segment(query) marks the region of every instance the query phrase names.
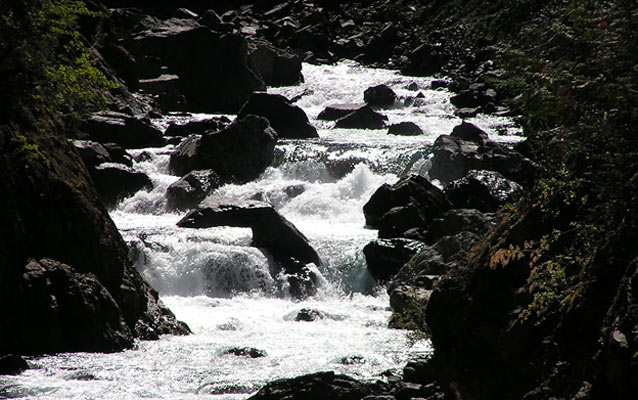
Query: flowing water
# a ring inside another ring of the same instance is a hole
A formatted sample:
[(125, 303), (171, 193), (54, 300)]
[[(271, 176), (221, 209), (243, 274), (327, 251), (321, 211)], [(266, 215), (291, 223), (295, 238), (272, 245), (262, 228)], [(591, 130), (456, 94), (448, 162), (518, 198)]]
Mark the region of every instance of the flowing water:
[[(395, 181), (406, 172), (425, 173), (430, 146), (439, 134), (447, 134), (460, 122), (449, 102), (450, 92), (429, 89), (432, 79), (401, 77), (394, 71), (369, 69), (346, 63), (333, 66), (304, 65), (305, 84), (269, 90), (295, 99), (318, 129), (321, 138), (309, 140), (280, 140), (276, 149), (276, 162), (255, 181), (244, 185), (226, 185), (214, 193), (242, 199), (258, 198), (268, 201), (305, 234), (322, 258), (318, 295), (303, 301), (292, 300), (280, 283), (282, 277), (271, 273), (268, 255), (251, 246), (251, 229), (221, 227), (205, 229), (178, 228), (175, 224), (185, 214), (165, 212), (165, 188), (179, 178), (168, 173), (168, 158), (174, 146), (144, 150), (151, 156), (134, 167), (148, 174), (156, 187), (150, 192), (141, 192), (119, 204), (111, 215), (136, 256), (138, 269), (160, 293), (163, 302), (192, 329), (193, 335), (182, 337), (167, 336), (152, 342), (138, 342), (135, 349), (114, 354), (63, 354), (29, 359), (32, 369), (17, 377), (0, 377), (0, 398), (85, 399), (244, 399), (270, 380), (330, 369), (362, 379), (381, 379), (384, 371), (401, 368), (409, 357), (430, 352), (429, 342), (408, 340), (405, 331), (388, 329), (388, 297), (367, 273), (361, 249), (376, 236), (376, 230), (366, 229), (361, 207), (381, 184)], [(334, 123), (314, 119), (327, 104), (362, 102), (365, 88), (382, 83), (389, 84), (402, 99), (416, 96), (419, 90), (424, 96), (408, 107), (400, 102), (384, 112), (392, 123), (412, 121), (421, 127), (425, 135), (412, 137), (389, 136), (385, 130), (357, 130), (333, 129)], [(494, 140), (516, 141), (517, 128), (504, 118), (481, 116), (470, 120), (485, 129)], [(300, 309), (315, 309), (326, 317), (312, 322), (294, 321)], [(257, 358), (227, 354), (228, 349), (245, 347), (259, 349), (266, 356)], [(173, 116), (157, 123), (164, 126), (170, 121), (204, 116)], [(405, 89), (413, 81), (419, 87), (418, 91)]]

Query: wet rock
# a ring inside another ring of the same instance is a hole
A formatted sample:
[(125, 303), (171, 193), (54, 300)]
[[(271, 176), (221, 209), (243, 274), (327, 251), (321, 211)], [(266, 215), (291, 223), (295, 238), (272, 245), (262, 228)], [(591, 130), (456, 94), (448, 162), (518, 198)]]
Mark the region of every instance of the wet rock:
[(493, 224), (496, 218), (494, 214), (485, 214), (476, 209), (452, 209), (442, 213), (441, 215), (431, 221), (430, 226), (423, 240), (429, 243), (434, 243), (444, 237), (454, 235), (460, 232), (471, 232), (479, 235), (485, 233)]
[(295, 321), (301, 321), (310, 322), (314, 321), (318, 319), (324, 319), (325, 315), (320, 311), (314, 309), (304, 308), (299, 311), (295, 317)]
[(338, 119), (337, 119), (335, 127), (349, 129), (381, 129), (385, 127), (385, 121), (387, 121), (387, 117), (375, 111), (370, 106), (364, 106), (360, 108)]
[(519, 184), (507, 179), (498, 172), (488, 171), (482, 171), (470, 170), (463, 178), (449, 183), (444, 190), (448, 198), (456, 208), (472, 208), (484, 212), (494, 212), (503, 206), (508, 203), (514, 203), (520, 198), (523, 189)]
[(258, 358), (266, 357), (267, 353), (264, 351), (259, 349), (248, 347), (232, 347), (221, 352), (221, 355), (232, 355), (241, 357)]
[(379, 237), (400, 237), (408, 230), (412, 228), (427, 228), (431, 220), (452, 207), (442, 191), (433, 185), (426, 179), (418, 175), (411, 175), (400, 180), (394, 185), (384, 184), (373, 194), (368, 202), (364, 205), (363, 209), (367, 225), (379, 229)]
[(469, 170), (489, 170), (498, 172), (507, 178), (521, 183), (532, 178), (535, 172), (535, 167), (534, 163), (517, 152), (490, 140), (474, 142), (449, 135), (441, 135), (435, 142), (433, 146), (432, 166), (429, 172), (430, 179), (437, 179), (445, 184), (463, 177)]
[(181, 210), (193, 208), (202, 201), (207, 195), (220, 186), (220, 179), (214, 171), (210, 170), (194, 170), (189, 173), (168, 187), (166, 192), (167, 204), (167, 209), (172, 210), (181, 209)]
[(270, 206), (262, 202), (252, 201), (241, 202), (221, 197), (209, 197), (196, 209), (191, 211), (177, 223), (178, 227), (203, 228), (219, 226), (250, 227), (253, 232), (253, 246), (267, 249), (276, 259), (293, 258), (303, 263), (313, 263), (317, 265), (321, 263), (318, 255), (309, 243), (307, 238), (292, 224)]
[(206, 131), (218, 131), (227, 127), (232, 122), (226, 117), (214, 117), (202, 120), (190, 121), (183, 124), (171, 123), (165, 131), (165, 136), (175, 136), (184, 137), (195, 134), (202, 134)]
[(192, 170), (205, 169), (204, 164), (200, 157), (198, 152), (200, 146), (201, 138), (195, 135), (191, 135), (183, 141), (180, 144), (170, 155), (169, 166), (169, 170), (174, 174), (182, 177)]
[(102, 144), (107, 151), (112, 162), (122, 164), (128, 167), (133, 167), (133, 158), (131, 154), (126, 151), (123, 147), (115, 143), (104, 143)]
[(455, 126), (452, 131), (451, 136), (459, 138), (468, 141), (472, 142), (479, 145), (484, 145), (488, 144), (489, 138), (487, 134), (483, 130), (479, 128), (475, 125), (464, 121), (459, 125)]
[(387, 282), (398, 272), (400, 268), (425, 247), (425, 244), (419, 241), (401, 238), (396, 238), (392, 239), (378, 239), (371, 242), (366, 245), (363, 250), (366, 260), (367, 268), (371, 275), (379, 282)]
[(17, 375), (29, 369), (29, 365), (23, 358), (17, 355), (8, 354), (0, 356), (0, 375)]
[(69, 140), (77, 151), (85, 165), (89, 169), (93, 168), (100, 164), (111, 161), (110, 155), (105, 147), (99, 143), (87, 140)]
[(223, 182), (236, 182), (245, 183), (256, 178), (272, 163), (274, 156), (274, 148), (278, 137), (266, 118), (253, 115), (241, 116), (225, 129), (219, 132), (203, 135), (199, 142), (199, 145), (195, 145), (196, 158), (200, 158), (202, 167), (197, 169), (211, 169), (217, 173)]
[(352, 113), (365, 106), (364, 104), (353, 103), (355, 104), (334, 104), (326, 107), (317, 117), (317, 119), (331, 121), (335, 121)]
[(135, 38), (135, 45), (140, 53), (159, 57), (171, 72), (179, 76), (182, 90), (192, 110), (206, 112), (236, 112), (255, 90), (265, 90), (264, 82), (248, 67), (248, 48), (245, 39), (238, 35), (229, 34), (222, 35), (200, 25), (192, 20), (169, 19), (164, 21), (155, 21), (149, 29), (139, 32)]
[(394, 124), (390, 125), (388, 129), (388, 134), (397, 135), (408, 136), (421, 135), (424, 133), (419, 126), (412, 122), (400, 122), (402, 123)]
[(149, 190), (154, 186), (148, 176), (143, 173), (135, 171), (125, 165), (113, 163), (105, 163), (96, 167), (91, 173), (95, 186), (103, 201), (108, 206), (112, 206), (124, 198), (130, 196), (143, 189)]
[(284, 96), (264, 93), (254, 93), (238, 113), (238, 119), (250, 114), (266, 117), (280, 138), (314, 138), (318, 137), (317, 131), (310, 123), (305, 113), (300, 107), (292, 105)]
[(162, 132), (155, 128), (145, 121), (124, 114), (112, 112), (95, 114), (89, 119), (83, 122), (80, 126), (80, 130), (87, 135), (90, 140), (102, 143), (115, 143), (120, 145), (125, 148), (159, 147), (164, 145), (164, 141), (162, 136)]
[(305, 399), (357, 400), (384, 390), (390, 391), (383, 383), (364, 383), (353, 378), (343, 375), (338, 375), (332, 372), (321, 372), (289, 379), (276, 380), (267, 384), (249, 399), (254, 400)]
[(372, 106), (388, 107), (393, 105), (397, 98), (396, 94), (391, 88), (386, 85), (378, 85), (376, 86), (370, 87), (364, 91), (364, 102)]
[(303, 81), (301, 60), (297, 55), (278, 48), (267, 42), (263, 41), (255, 42), (249, 44), (249, 59), (268, 86), (275, 86), (294, 85)]

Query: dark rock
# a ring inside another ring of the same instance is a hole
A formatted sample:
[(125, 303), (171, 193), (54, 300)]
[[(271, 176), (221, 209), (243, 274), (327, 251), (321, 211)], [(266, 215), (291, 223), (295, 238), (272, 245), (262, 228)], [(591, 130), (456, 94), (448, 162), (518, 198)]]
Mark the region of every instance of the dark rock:
[(379, 229), (379, 237), (399, 237), (410, 228), (427, 228), (430, 221), (434, 218), (439, 216), (445, 211), (452, 207), (442, 191), (433, 185), (426, 179), (418, 175), (411, 175), (400, 180), (394, 185), (384, 184), (375, 192), (364, 206), (363, 209), (367, 225)]
[(194, 111), (236, 113), (255, 90), (265, 90), (264, 82), (248, 67), (248, 49), (246, 41), (240, 36), (229, 34), (221, 36), (205, 27), (200, 26), (192, 20), (180, 20), (170, 19), (165, 21), (157, 21), (152, 28), (139, 33), (135, 39), (135, 43), (140, 52), (158, 57), (169, 67), (170, 71), (179, 76), (182, 92), (186, 97), (190, 108)]
[(150, 79), (159, 77), (162, 73), (162, 60), (158, 57), (146, 55), (141, 55), (137, 58), (136, 67), (136, 72), (140, 79)]
[(107, 163), (96, 167), (91, 173), (96, 188), (102, 199), (107, 206), (112, 206), (124, 198), (130, 196), (143, 189), (150, 190), (153, 186), (151, 180), (143, 173), (135, 171), (121, 164), (111, 163)]
[(450, 100), (451, 103), (458, 108), (473, 108), (478, 107), (482, 105), (475, 92), (469, 90), (465, 90), (458, 94), (451, 97)]
[(240, 202), (220, 197), (209, 198), (196, 209), (191, 211), (176, 224), (181, 227), (196, 228), (204, 228), (218, 226), (251, 227), (253, 234), (253, 246), (267, 249), (275, 258), (284, 259), (291, 257), (303, 263), (313, 263), (317, 265), (321, 263), (318, 255), (309, 243), (306, 237), (292, 224), (270, 206), (264, 203), (254, 201)]
[(472, 118), (476, 117), (481, 110), (478, 106), (473, 108), (462, 108), (458, 109), (455, 113), (458, 117), (465, 119), (466, 118)]
[(54, 352), (75, 351), (92, 351), (111, 352), (133, 347), (133, 336), (130, 329), (122, 318), (119, 307), (109, 292), (92, 273), (77, 273), (69, 266), (51, 259), (42, 259), (38, 261), (31, 259), (24, 268), (20, 284), (11, 290), (13, 299), (5, 305), (14, 307), (22, 326), (26, 327), (23, 334), (13, 339), (15, 349), (24, 353), (35, 354), (48, 351)]
[(112, 43), (110, 43), (99, 49), (99, 51), (106, 61), (115, 71), (119, 77), (123, 79), (125, 83), (131, 91), (138, 91), (138, 81), (136, 61), (132, 54), (122, 46)]
[(111, 161), (110, 155), (105, 147), (101, 144), (96, 142), (85, 140), (70, 140), (80, 156), (86, 167), (89, 169), (93, 168), (100, 164)]
[(174, 11), (172, 17), (176, 18), (185, 19), (197, 19), (199, 16), (194, 12), (186, 8), (178, 8), (178, 9)]
[(324, 319), (325, 315), (320, 311), (314, 309), (302, 308), (297, 314), (295, 318), (295, 321), (301, 321), (310, 322), (314, 321), (318, 319)]
[(396, 94), (391, 88), (386, 85), (379, 85), (372, 87), (370, 87), (364, 91), (364, 101), (368, 104), (372, 106), (388, 107), (393, 105), (397, 98)]
[(226, 117), (215, 117), (207, 119), (194, 121), (189, 121), (183, 124), (171, 123), (165, 131), (165, 136), (175, 136), (184, 137), (195, 134), (201, 134), (207, 131), (218, 131), (227, 127), (232, 122)]
[(445, 184), (464, 177), (469, 170), (490, 170), (498, 172), (507, 178), (514, 181), (523, 182), (532, 178), (535, 172), (535, 164), (515, 151), (489, 140), (482, 144), (478, 144), (455, 136), (441, 135), (435, 142), (433, 146), (433, 153), (432, 164), (429, 174), (430, 178), (437, 179)]
[[(426, 277), (428, 284), (424, 284), (422, 278), (416, 286), (412, 281), (409, 285), (404, 283), (398, 284), (393, 280), (387, 290), (390, 297), (390, 306), (394, 313), (400, 314), (418, 307), (419, 308), (425, 308), (430, 297), (431, 293), (432, 281)], [(392, 320), (390, 325), (392, 328)]]
[(321, 399), (344, 400), (359, 400), (365, 397), (387, 389), (380, 383), (364, 383), (350, 377), (343, 375), (338, 375), (332, 372), (321, 372), (289, 379), (284, 379), (271, 382), (258, 391), (254, 396), (250, 397), (251, 400), (279, 400), (283, 399), (298, 400), (317, 400)]
[(93, 115), (90, 119), (83, 122), (79, 129), (86, 134), (90, 140), (102, 143), (115, 143), (127, 148), (159, 147), (164, 145), (164, 141), (162, 136), (162, 132), (142, 120), (120, 113), (108, 112), (110, 113), (98, 113)]
[(446, 236), (455, 235), (460, 232), (471, 232), (477, 234), (483, 234), (491, 227), (496, 217), (492, 214), (485, 214), (476, 209), (452, 209), (442, 213), (439, 217), (435, 218), (431, 221), (430, 226), (424, 239), (428, 243), (433, 243)]
[(117, 163), (125, 165), (128, 167), (133, 167), (133, 157), (121, 146), (115, 143), (102, 143), (103, 147), (107, 150), (111, 161)]
[(195, 149), (197, 155), (201, 161), (202, 168), (196, 169), (211, 169), (217, 173), (223, 182), (247, 182), (256, 178), (272, 163), (274, 156), (273, 152), (277, 139), (277, 134), (271, 127), (267, 119), (253, 115), (247, 115), (237, 119), (229, 126), (220, 132), (203, 135)]
[(397, 135), (410, 136), (417, 135), (421, 135), (424, 133), (419, 126), (412, 122), (401, 122), (401, 123), (389, 125), (388, 134)]
[(255, 42), (249, 44), (249, 60), (259, 73), (267, 86), (277, 86), (294, 85), (303, 81), (301, 60), (297, 55), (275, 47), (269, 43), (261, 41)]
[(190, 209), (200, 203), (207, 195), (220, 186), (220, 180), (217, 174), (211, 170), (196, 170), (190, 172), (179, 180), (168, 187), (166, 192), (167, 206), (168, 210), (183, 209)]
[(232, 347), (221, 352), (221, 355), (231, 355), (243, 357), (255, 358), (259, 358), (266, 357), (267, 353), (265, 351), (254, 348), (248, 347)]
[(443, 48), (443, 46), (424, 43), (415, 48), (409, 55), (407, 64), (400, 70), (403, 75), (426, 76), (430, 76), (440, 72), (441, 68), (447, 64), (450, 59), (449, 55)]
[(352, 113), (365, 106), (365, 104), (358, 104), (336, 104), (328, 106), (317, 116), (317, 119), (331, 121), (335, 121)]
[(335, 126), (338, 128), (355, 129), (381, 129), (385, 127), (385, 121), (387, 121), (387, 117), (375, 111), (368, 106), (364, 106), (350, 113), (345, 116), (338, 119)]
[(489, 139), (488, 135), (482, 130), (475, 125), (464, 121), (459, 125), (455, 126), (452, 131), (451, 136), (459, 138), (468, 141), (472, 142), (478, 145), (486, 145)]
[(28, 363), (21, 357), (17, 355), (8, 354), (6, 355), (0, 355), (0, 375), (18, 375), (23, 372), (29, 369)]
[(317, 131), (310, 123), (304, 111), (300, 108), (291, 104), (284, 96), (264, 93), (254, 93), (238, 113), (238, 119), (250, 114), (261, 116), (267, 118), (271, 126), (277, 133), (280, 138), (314, 138), (318, 137)]
[(425, 385), (434, 382), (436, 374), (435, 367), (431, 365), (430, 359), (414, 359), (409, 361), (403, 370), (403, 377), (404, 381), (409, 382), (413, 382), (418, 383)]
[(232, 25), (225, 23), (219, 15), (213, 10), (209, 9), (204, 12), (198, 22), (203, 25), (215, 31), (222, 32), (226, 32), (232, 29)]
[(192, 170), (205, 169), (204, 164), (198, 153), (200, 145), (201, 138), (195, 135), (191, 135), (183, 141), (180, 144), (171, 154), (169, 162), (169, 169), (174, 175), (183, 176)]
[(162, 112), (179, 111), (184, 111), (188, 109), (188, 105), (184, 96), (180, 90), (180, 80), (179, 76), (170, 74), (162, 74), (160, 76), (148, 79), (143, 79), (139, 81), (139, 87), (141, 91), (152, 96), (160, 108)]
[(493, 212), (497, 210), (507, 203), (515, 203), (520, 197), (522, 193), (522, 187), (518, 184), (507, 179), (497, 172), (471, 170), (462, 178), (447, 184), (444, 190), (448, 198), (456, 208), (472, 208), (484, 212)]
[(425, 245), (424, 243), (414, 240), (399, 238), (392, 239), (378, 239), (371, 242), (366, 245), (363, 250), (366, 260), (367, 268), (371, 275), (379, 282), (385, 282), (391, 279), (399, 270), (403, 265), (409, 261), (414, 255), (422, 250)]

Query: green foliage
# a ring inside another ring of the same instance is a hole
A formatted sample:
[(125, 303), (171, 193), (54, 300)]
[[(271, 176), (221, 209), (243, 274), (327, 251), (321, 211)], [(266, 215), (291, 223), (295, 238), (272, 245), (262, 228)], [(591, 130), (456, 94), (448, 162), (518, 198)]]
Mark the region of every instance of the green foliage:
[(41, 153), (38, 145), (30, 142), (26, 136), (20, 134), (16, 134), (12, 137), (17, 147), (17, 154), (20, 159), (24, 161), (23, 167), (26, 171), (33, 165), (37, 163), (42, 164), (47, 167), (45, 168), (50, 168), (50, 163), (42, 153)]
[(27, 60), (30, 68), (38, 77), (33, 94), (33, 98), (42, 102), (48, 109), (64, 114), (80, 115), (88, 111), (90, 107), (103, 104), (103, 92), (115, 86), (96, 67), (89, 55), (85, 44), (78, 30), (78, 18), (83, 17), (96, 18), (97, 14), (88, 10), (82, 1), (68, 0), (51, 0), (43, 2), (42, 7), (32, 10), (28, 15), (27, 22), (28, 41), (24, 43)]

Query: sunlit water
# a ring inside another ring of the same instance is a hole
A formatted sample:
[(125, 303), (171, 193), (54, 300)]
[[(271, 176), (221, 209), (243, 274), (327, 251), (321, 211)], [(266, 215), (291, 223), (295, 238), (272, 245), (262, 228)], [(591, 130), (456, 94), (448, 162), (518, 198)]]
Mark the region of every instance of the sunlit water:
[[(319, 131), (319, 140), (280, 140), (276, 150), (276, 163), (253, 183), (221, 187), (214, 193), (241, 199), (259, 198), (269, 202), (304, 233), (321, 256), (319, 294), (305, 301), (293, 301), (288, 297), (280, 275), (273, 273), (268, 255), (251, 246), (251, 229), (233, 228), (188, 229), (175, 226), (184, 213), (166, 213), (165, 189), (178, 178), (168, 174), (168, 159), (173, 146), (146, 150), (152, 158), (134, 166), (149, 175), (156, 187), (150, 192), (141, 192), (123, 202), (110, 214), (136, 254), (138, 268), (178, 318), (189, 324), (194, 334), (184, 337), (165, 337), (155, 342), (138, 342), (135, 349), (115, 354), (63, 354), (29, 359), (32, 369), (17, 377), (0, 377), (0, 398), (85, 399), (227, 399), (244, 398), (270, 380), (330, 369), (362, 379), (380, 379), (384, 371), (401, 368), (409, 357), (430, 352), (428, 341), (410, 342), (405, 332), (386, 328), (390, 314), (387, 295), (367, 273), (361, 249), (376, 236), (376, 231), (365, 228), (362, 207), (379, 186), (409, 172), (425, 173), (430, 146), (439, 134), (447, 134), (460, 122), (449, 102), (450, 92), (429, 89), (431, 79), (402, 77), (392, 71), (368, 69), (344, 63), (333, 66), (304, 65), (304, 85), (270, 90), (291, 98), (299, 95), (296, 104), (303, 108)], [(388, 136), (385, 130), (357, 130), (333, 129), (334, 123), (315, 120), (318, 113), (328, 104), (362, 102), (365, 88), (382, 83), (390, 85), (402, 100), (384, 112), (392, 123), (412, 120), (426, 133), (417, 137)], [(515, 141), (516, 127), (503, 118), (481, 116), (470, 120), (485, 129), (497, 141)], [(254, 358), (223, 354), (232, 347), (253, 347), (265, 353), (264, 357)], [(296, 322), (295, 317), (303, 307), (320, 311), (326, 317), (312, 322)], [(416, 105), (402, 106), (406, 97), (414, 97), (420, 91), (425, 95)], [(410, 91), (405, 88), (414, 81), (420, 90)], [(164, 127), (169, 120), (156, 122)]]

